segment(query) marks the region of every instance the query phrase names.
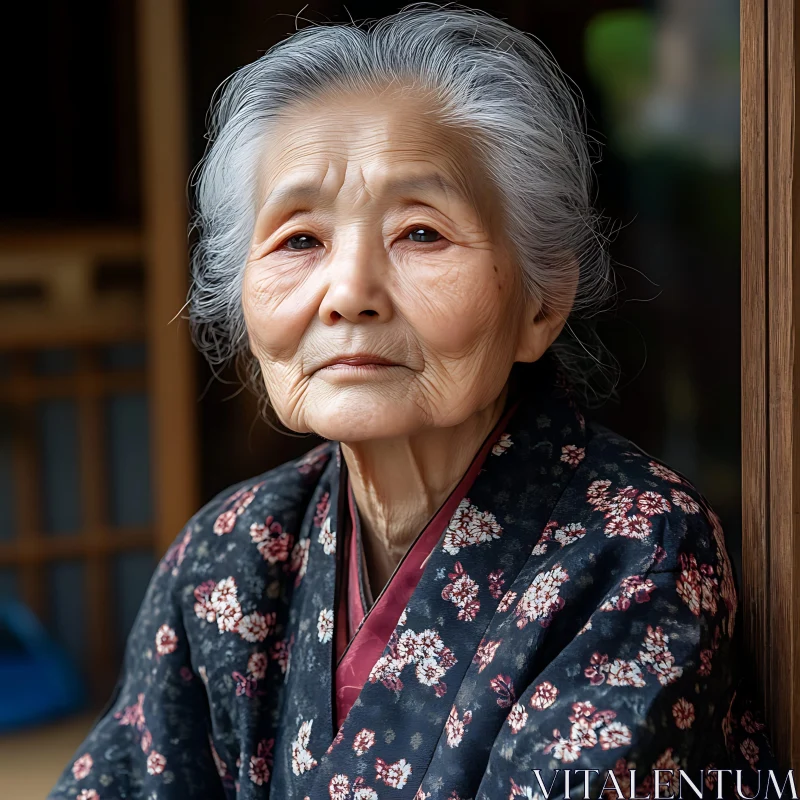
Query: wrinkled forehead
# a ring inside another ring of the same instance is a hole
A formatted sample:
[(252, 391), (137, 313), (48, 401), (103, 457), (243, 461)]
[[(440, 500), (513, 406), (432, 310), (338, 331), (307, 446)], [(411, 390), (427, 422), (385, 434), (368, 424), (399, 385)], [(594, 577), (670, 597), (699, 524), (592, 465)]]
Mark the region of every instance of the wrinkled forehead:
[(416, 199), (426, 200), (473, 213), (488, 222), (493, 191), (467, 135), (438, 121), (435, 108), (420, 98), (406, 94), (394, 96), (337, 95), (296, 106), (282, 115), (274, 124), (265, 143), (259, 170), (258, 202), (275, 206), (325, 204), (343, 198), (352, 202), (410, 202)]

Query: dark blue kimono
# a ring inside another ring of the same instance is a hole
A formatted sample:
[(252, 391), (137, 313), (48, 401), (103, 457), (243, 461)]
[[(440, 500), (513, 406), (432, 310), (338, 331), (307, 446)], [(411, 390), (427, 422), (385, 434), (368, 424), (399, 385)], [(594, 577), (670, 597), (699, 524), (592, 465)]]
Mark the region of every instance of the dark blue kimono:
[[(718, 769), (740, 768), (746, 794), (757, 793), (757, 769), (776, 768), (760, 721), (741, 699), (749, 690), (736, 672), (740, 646), (734, 632), (737, 593), (719, 519), (687, 479), (600, 425), (587, 423), (548, 358), (513, 372), (515, 410), (431, 553), (415, 591), (340, 730), (335, 729), (334, 611), (342, 567), (336, 547), (346, 474), (338, 444), (332, 443), (217, 496), (192, 518), (157, 568), (129, 640), (122, 677), (115, 696), (49, 797), (53, 800), (268, 798), (326, 800), (447, 800), (525, 798), (554, 797), (587, 797), (646, 797), (660, 780), (662, 798), (677, 792), (680, 770), (709, 797), (717, 797)], [(722, 797), (735, 797), (733, 776), (723, 773)]]

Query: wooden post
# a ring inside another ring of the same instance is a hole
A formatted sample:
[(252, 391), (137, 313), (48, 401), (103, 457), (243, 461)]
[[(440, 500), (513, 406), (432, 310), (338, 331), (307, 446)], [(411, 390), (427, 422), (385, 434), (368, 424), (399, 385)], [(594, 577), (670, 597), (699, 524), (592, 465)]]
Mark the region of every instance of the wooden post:
[(84, 530), (82, 534), (91, 548), (85, 562), (86, 574), (85, 598), (88, 619), (87, 630), (88, 663), (91, 701), (99, 706), (112, 690), (115, 665), (111, 647), (113, 628), (111, 605), (111, 561), (106, 552), (103, 540), (113, 534), (108, 530), (107, 499), (108, 486), (105, 477), (105, 450), (103, 440), (103, 397), (99, 390), (96, 353), (84, 348), (80, 353), (77, 381), (81, 388), (77, 399), (79, 410), (82, 505)]
[(767, 499), (767, 335), (766, 211), (765, 72), (764, 53), (765, 31), (764, 4), (758, 0), (743, 0), (740, 7), (741, 21), (741, 225), (742, 429), (742, 523), (743, 529), (742, 592), (743, 624), (756, 679), (761, 692), (759, 700), (765, 709), (767, 704), (766, 686), (769, 676), (767, 653), (768, 530)]
[[(13, 408), (14, 418), (13, 449), (17, 523), (17, 541), (13, 545), (24, 542), (33, 549), (42, 550), (46, 549), (42, 539), (41, 493), (40, 489), (35, 410), (33, 403)], [(48, 600), (43, 572), (39, 564), (24, 564), (19, 567), (22, 598), (40, 620), (48, 621)], [(18, 354), (14, 360), (12, 380), (24, 380), (30, 375), (30, 357), (26, 354)]]
[(162, 554), (197, 507), (196, 399), (192, 368), (193, 358), (187, 324), (180, 319), (169, 323), (183, 309), (188, 285), (186, 184), (188, 175), (183, 32), (183, 10), (181, 0), (137, 0), (137, 23), (143, 214), (147, 284), (147, 312), (154, 492), (156, 513), (155, 539), (158, 552)]
[(741, 0), (742, 147), (742, 311), (743, 607), (748, 649), (753, 656), (774, 747), (781, 763), (800, 770), (800, 516), (800, 350), (797, 345), (800, 314), (800, 160), (795, 97), (798, 85), (798, 9), (793, 0)]

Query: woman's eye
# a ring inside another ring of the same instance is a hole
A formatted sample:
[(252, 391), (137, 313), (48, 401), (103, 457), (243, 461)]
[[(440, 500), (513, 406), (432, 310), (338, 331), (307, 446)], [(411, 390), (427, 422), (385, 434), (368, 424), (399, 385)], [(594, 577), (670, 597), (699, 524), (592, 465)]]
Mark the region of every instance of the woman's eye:
[(288, 249), (299, 250), (311, 249), (320, 245), (320, 242), (314, 237), (308, 234), (296, 234), (287, 239), (284, 244)]
[(415, 242), (429, 243), (437, 241), (443, 237), (436, 231), (432, 229), (423, 227), (417, 227), (408, 232), (406, 239), (407, 238)]

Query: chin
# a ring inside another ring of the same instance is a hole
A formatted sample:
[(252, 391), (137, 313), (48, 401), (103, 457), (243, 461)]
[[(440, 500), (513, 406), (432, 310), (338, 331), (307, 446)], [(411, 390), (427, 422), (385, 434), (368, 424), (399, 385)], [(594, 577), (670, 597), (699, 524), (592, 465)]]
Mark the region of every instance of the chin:
[(344, 442), (355, 442), (411, 435), (424, 427), (423, 415), (407, 394), (395, 393), (387, 394), (351, 389), (337, 391), (314, 403), (306, 416), (308, 429), (325, 439)]

